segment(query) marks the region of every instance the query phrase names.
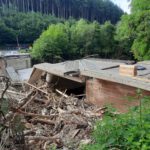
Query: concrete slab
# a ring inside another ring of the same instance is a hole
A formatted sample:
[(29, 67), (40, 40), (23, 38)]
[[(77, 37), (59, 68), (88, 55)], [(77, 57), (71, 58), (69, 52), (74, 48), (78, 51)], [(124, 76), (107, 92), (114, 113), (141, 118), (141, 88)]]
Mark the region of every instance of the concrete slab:
[(19, 70), (17, 71), (21, 81), (28, 81), (33, 70), (33, 68), (27, 68), (29, 69), (25, 69)]
[(7, 67), (6, 70), (12, 82), (17, 82), (15, 83), (20, 82), (20, 77), (19, 76), (13, 67)]

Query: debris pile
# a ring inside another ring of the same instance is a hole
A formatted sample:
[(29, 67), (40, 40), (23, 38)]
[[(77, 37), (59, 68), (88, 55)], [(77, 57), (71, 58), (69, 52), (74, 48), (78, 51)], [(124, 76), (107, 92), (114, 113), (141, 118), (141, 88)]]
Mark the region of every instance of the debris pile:
[[(1, 90), (0, 92), (4, 94), (1, 100), (9, 99), (9, 111), (6, 113), (4, 118), (1, 117), (1, 123), (5, 125), (6, 128), (11, 127), (11, 132), (9, 132), (10, 136), (7, 136), (15, 143), (15, 147), (8, 145), (6, 137), (5, 139), (1, 138), (1, 146), (3, 143), (3, 149), (16, 149), (17, 145), (19, 149), (44, 150), (50, 149), (52, 148), (70, 150), (78, 149), (80, 145), (86, 143), (90, 142), (90, 135), (93, 125), (97, 119), (101, 119), (104, 110), (88, 104), (84, 103), (84, 98), (80, 99), (72, 95), (68, 96), (65, 92), (59, 91), (58, 89), (54, 89), (45, 82), (41, 80), (36, 82), (34, 86), (30, 86), (19, 88), (10, 86), (5, 90), (6, 83), (0, 81)], [(3, 93), (4, 89), (6, 93)]]

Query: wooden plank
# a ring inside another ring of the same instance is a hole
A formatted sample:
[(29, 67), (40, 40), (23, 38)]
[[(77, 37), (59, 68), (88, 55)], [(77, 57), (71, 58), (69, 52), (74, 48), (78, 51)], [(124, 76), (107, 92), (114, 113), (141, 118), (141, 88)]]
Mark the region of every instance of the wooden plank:
[(48, 93), (44, 91), (33, 85), (27, 82), (24, 83), (34, 88), (35, 89), (36, 89), (41, 92), (45, 94), (49, 94)]
[(33, 84), (34, 83), (39, 79), (40, 79), (41, 76), (43, 71), (35, 68), (34, 67), (31, 75), (28, 81), (28, 83)]
[(150, 81), (148, 80), (149, 81), (140, 80), (136, 78), (134, 78), (123, 76), (118, 75), (120, 74), (113, 73), (106, 71), (99, 70), (98, 72), (94, 71), (84, 70), (85, 71), (81, 71), (81, 75), (89, 77), (91, 77), (104, 80), (109, 81), (110, 81), (126, 85), (142, 89), (148, 91), (150, 91)]
[(70, 97), (68, 95), (64, 93), (57, 89), (55, 91), (64, 97), (66, 98)]

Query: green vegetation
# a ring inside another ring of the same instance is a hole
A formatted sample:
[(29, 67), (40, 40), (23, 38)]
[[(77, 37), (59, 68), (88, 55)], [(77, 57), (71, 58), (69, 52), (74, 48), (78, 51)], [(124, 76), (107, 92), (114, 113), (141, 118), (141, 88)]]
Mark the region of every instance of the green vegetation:
[[(14, 44), (19, 46), (19, 44), (28, 44), (32, 45), (34, 41), (32, 52), (32, 56), (39, 61), (58, 62), (63, 60), (83, 58), (88, 55), (97, 54), (102, 58), (132, 59), (141, 60), (150, 60), (150, 30), (149, 26), (150, 18), (150, 4), (148, 0), (132, 0), (131, 5), (131, 9), (132, 11), (130, 15), (125, 14), (121, 17), (121, 21), (116, 25), (112, 24), (117, 22), (123, 13), (118, 7), (108, 0), (88, 0), (84, 1), (78, 0), (69, 0), (71, 1), (63, 0), (53, 0), (35, 0), (14, 0), (16, 1), (8, 0), (0, 0), (0, 45)], [(81, 19), (86, 18), (87, 20)]]
[(121, 21), (118, 25), (117, 30), (117, 34), (116, 38), (119, 42), (120, 43), (119, 46), (123, 49), (127, 50), (131, 49), (134, 55), (135, 59), (142, 60), (149, 60), (150, 58), (150, 30), (149, 26), (150, 18), (150, 5), (149, 0), (132, 0), (131, 7), (132, 13), (129, 15), (123, 15)]
[(114, 38), (115, 30), (115, 26), (110, 23), (111, 22), (107, 22), (103, 25), (100, 25), (100, 24), (96, 22), (90, 23), (82, 19), (78, 21), (71, 21), (73, 22), (68, 21), (64, 23), (65, 24), (61, 23), (54, 25), (50, 25), (48, 29), (42, 33), (42, 34), (38, 40), (34, 43), (32, 52), (32, 56), (36, 59), (42, 61), (57, 62), (58, 60), (69, 59), (75, 59), (84, 57), (90, 55), (95, 54), (99, 54), (99, 56), (106, 58), (111, 58), (115, 56), (115, 42)]
[(84, 150), (106, 150), (110, 149), (125, 150), (149, 150), (150, 146), (150, 133), (149, 135), (150, 127), (150, 111), (149, 107), (150, 101), (150, 97), (142, 97), (140, 94), (139, 96), (141, 103), (140, 107), (135, 108), (128, 113), (127, 114), (113, 115), (107, 114), (103, 119), (103, 120), (96, 123), (96, 127), (93, 133), (94, 143), (92, 144), (87, 145), (83, 145), (81, 149)]
[(56, 23), (63, 21), (63, 19), (59, 19), (55, 17), (48, 15), (43, 15), (39, 13), (33, 13), (35, 12), (29, 13), (24, 13), (18, 12), (12, 9), (7, 9), (6, 7), (5, 12), (1, 7), (0, 12), (0, 45), (10, 44), (14, 44), (23, 43), (23, 44), (28, 43), (33, 43), (34, 40), (37, 39), (44, 29), (45, 30), (48, 26), (49, 24)]
[(103, 23), (108, 20), (109, 20), (113, 23), (116, 23), (120, 18), (123, 13), (123, 12), (118, 6), (114, 4), (109, 0), (0, 0), (0, 7), (1, 5), (4, 10), (6, 5), (7, 8), (13, 7), (12, 8), (19, 10), (17, 11), (26, 12), (39, 12), (43, 14), (49, 14), (54, 15), (59, 18), (63, 18), (67, 19), (71, 17), (75, 18), (76, 19), (83, 18), (92, 21), (96, 20), (97, 21), (101, 23)]

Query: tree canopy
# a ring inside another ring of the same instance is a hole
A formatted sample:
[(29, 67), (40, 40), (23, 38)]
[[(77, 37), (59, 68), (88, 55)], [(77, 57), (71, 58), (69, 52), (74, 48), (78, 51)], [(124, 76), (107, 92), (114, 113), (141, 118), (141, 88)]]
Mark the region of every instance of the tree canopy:
[(149, 26), (150, 18), (150, 4), (148, 0), (133, 0), (131, 4), (132, 13), (130, 15), (126, 15), (122, 16), (121, 22), (118, 25), (117, 29), (117, 33), (116, 40), (117, 38), (122, 48), (127, 50), (128, 52), (131, 48), (131, 50), (133, 53), (135, 58), (139, 60), (149, 60), (150, 58), (150, 30)]
[(133, 13), (137, 13), (139, 11), (150, 10), (150, 4), (149, 0), (132, 0), (131, 5), (131, 10)]
[(4, 12), (1, 7), (0, 12), (0, 43), (1, 45), (10, 44), (17, 44), (17, 42), (25, 44), (26, 43), (33, 43), (34, 40), (37, 39), (44, 29), (45, 30), (50, 25), (48, 24), (57, 23), (63, 21), (63, 19), (59, 19), (53, 16), (49, 15), (43, 15), (39, 13), (33, 13), (35, 12), (30, 13), (26, 13), (18, 12), (12, 9), (8, 9), (6, 8)]
[(102, 57), (107, 58), (111, 58), (115, 56), (115, 41), (114, 37), (115, 31), (115, 26), (113, 25), (109, 22), (107, 22), (103, 25), (101, 25), (97, 22), (90, 23), (82, 19), (81, 20), (73, 22), (66, 21), (65, 23), (61, 23), (54, 25), (50, 25), (48, 29), (41, 34), (40, 38), (35, 41), (33, 46), (32, 55), (35, 59), (42, 61), (55, 62), (61, 60), (82, 58), (89, 55), (96, 54), (97, 54)]
[(113, 23), (116, 23), (120, 18), (120, 17), (123, 13), (123, 12), (118, 6), (114, 4), (109, 0), (0, 0), (0, 7), (1, 5), (4, 10), (6, 6), (8, 8), (13, 8), (19, 11), (24, 12), (39, 12), (45, 14), (49, 14), (57, 16), (55, 17), (63, 18), (67, 19), (71, 17), (78, 19), (80, 18), (84, 18), (91, 21), (97, 20), (98, 22), (103, 23), (108, 20), (109, 20)]

